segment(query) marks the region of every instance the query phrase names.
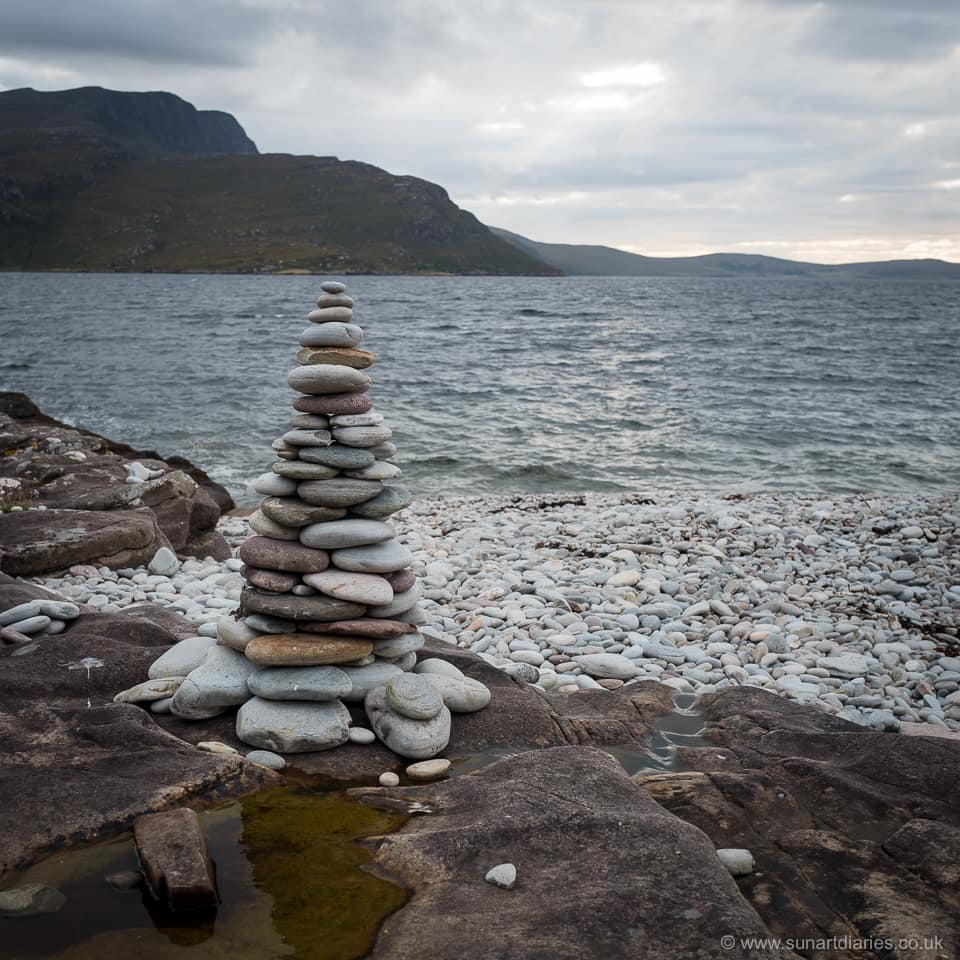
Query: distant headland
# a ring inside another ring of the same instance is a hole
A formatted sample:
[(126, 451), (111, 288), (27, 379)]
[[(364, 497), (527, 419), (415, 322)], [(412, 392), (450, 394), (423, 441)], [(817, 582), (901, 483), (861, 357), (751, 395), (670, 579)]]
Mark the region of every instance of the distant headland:
[(306, 274), (323, 273), (436, 275), (779, 276), (960, 280), (960, 265), (937, 260), (906, 260), (864, 264), (820, 265), (755, 255), (721, 253), (687, 258), (646, 257), (608, 247), (542, 243), (486, 225), (451, 201), (444, 187), (412, 176), (398, 176), (368, 164), (325, 156), (262, 155), (234, 117), (225, 112), (198, 109), (170, 92), (114, 92), (97, 86), (52, 92), (21, 89), (0, 92), (0, 271), (35, 271)]

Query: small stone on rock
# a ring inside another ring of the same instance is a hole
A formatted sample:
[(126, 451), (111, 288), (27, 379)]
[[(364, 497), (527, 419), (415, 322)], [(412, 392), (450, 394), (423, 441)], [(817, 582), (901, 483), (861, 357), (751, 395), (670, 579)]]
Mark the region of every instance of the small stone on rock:
[(721, 862), (733, 876), (745, 876), (751, 874), (754, 868), (754, 858), (749, 850), (736, 848), (723, 848), (716, 851)]
[(490, 883), (505, 889), (512, 889), (516, 883), (517, 875), (517, 871), (515, 865), (511, 863), (503, 863), (495, 866), (489, 870), (485, 876), (485, 880)]
[(172, 576), (178, 572), (179, 568), (179, 562), (173, 551), (166, 547), (160, 547), (156, 552), (148, 565), (148, 570), (151, 574), (163, 576)]
[(348, 735), (350, 742), (358, 744), (368, 744), (373, 743), (376, 739), (375, 734), (370, 729), (359, 727), (350, 727)]
[(199, 750), (216, 754), (227, 755), (235, 755), (240, 752), (233, 747), (220, 741), (199, 741), (196, 745)]
[(253, 750), (246, 754), (245, 759), (260, 766), (277, 771), (283, 770), (287, 765), (287, 761), (280, 755), (270, 751), (264, 750)]
[(451, 766), (451, 762), (446, 759), (439, 758), (410, 764), (406, 768), (405, 773), (411, 780), (424, 781), (437, 779), (447, 774)]

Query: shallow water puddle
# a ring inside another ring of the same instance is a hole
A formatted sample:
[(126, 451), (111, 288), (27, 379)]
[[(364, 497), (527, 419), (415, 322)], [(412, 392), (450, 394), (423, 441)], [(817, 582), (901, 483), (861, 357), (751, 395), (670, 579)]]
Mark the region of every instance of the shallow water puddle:
[(663, 771), (684, 769), (677, 757), (677, 747), (716, 747), (716, 744), (704, 738), (702, 732), (705, 725), (704, 715), (694, 708), (696, 697), (691, 694), (676, 694), (674, 698), (675, 709), (654, 719), (652, 723), (653, 733), (650, 746), (646, 750), (627, 746), (606, 747), (606, 751), (616, 758), (630, 776), (645, 771)]
[(0, 918), (0, 958), (52, 958), (90, 960), (135, 953), (138, 960), (157, 960), (178, 956), (264, 960), (276, 957), (301, 957), (313, 960), (349, 960), (366, 954), (384, 918), (404, 904), (408, 892), (361, 869), (370, 856), (355, 839), (396, 831), (405, 818), (303, 783), (269, 789), (200, 816), (216, 871), (222, 904), (215, 910), (174, 914), (158, 906), (145, 890), (117, 891), (106, 882), (106, 875), (138, 867), (130, 836), (56, 855), (22, 873), (11, 886), (32, 882), (54, 885), (66, 896), (66, 903), (58, 913), (19, 918)]

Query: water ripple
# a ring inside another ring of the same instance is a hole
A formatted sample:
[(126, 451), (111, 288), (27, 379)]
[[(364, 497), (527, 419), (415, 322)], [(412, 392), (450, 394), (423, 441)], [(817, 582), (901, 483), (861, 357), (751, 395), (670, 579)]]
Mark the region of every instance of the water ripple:
[[(715, 492), (927, 492), (955, 488), (960, 466), (959, 304), (956, 285), (884, 282), (824, 282), (799, 279), (399, 278), (354, 277), (348, 281), (367, 346), (378, 355), (374, 373), (378, 406), (394, 429), (407, 480), (418, 495), (675, 488)], [(0, 280), (0, 388), (26, 391), (48, 412), (136, 446), (192, 457), (236, 493), (270, 464), (269, 442), (284, 429), (292, 394), (284, 384), (319, 281), (308, 277), (224, 277), (2, 274)]]

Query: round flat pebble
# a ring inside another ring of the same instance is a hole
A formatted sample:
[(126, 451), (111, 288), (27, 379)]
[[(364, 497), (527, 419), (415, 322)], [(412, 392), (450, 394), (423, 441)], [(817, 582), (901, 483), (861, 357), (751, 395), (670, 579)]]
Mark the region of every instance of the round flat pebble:
[(405, 770), (406, 775), (412, 780), (423, 781), (434, 780), (446, 775), (450, 771), (451, 763), (448, 759), (438, 758), (418, 762), (408, 765)]
[(260, 766), (277, 771), (283, 770), (287, 765), (287, 761), (280, 755), (271, 751), (263, 750), (252, 750), (246, 754), (245, 759)]
[(358, 744), (370, 744), (376, 741), (376, 737), (372, 730), (360, 727), (351, 727), (348, 733), (348, 737), (350, 742)]

